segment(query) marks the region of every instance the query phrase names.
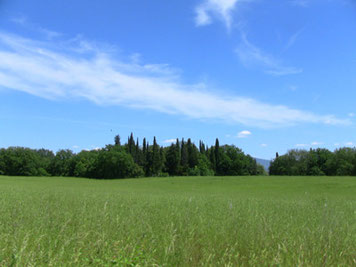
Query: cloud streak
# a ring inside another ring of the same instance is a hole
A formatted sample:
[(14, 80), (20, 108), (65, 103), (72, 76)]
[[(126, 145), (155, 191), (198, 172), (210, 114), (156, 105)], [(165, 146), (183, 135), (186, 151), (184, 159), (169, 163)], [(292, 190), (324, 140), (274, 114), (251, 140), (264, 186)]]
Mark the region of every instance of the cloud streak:
[[(219, 19), (224, 23), (228, 30), (230, 30), (233, 21), (232, 14), (236, 7), (238, 3), (243, 2), (242, 0), (206, 0), (196, 7), (196, 14), (195, 21), (197, 26), (205, 26), (211, 24), (215, 18)], [(245, 0), (246, 3), (249, 0)]]
[(247, 67), (254, 67), (261, 68), (267, 73), (272, 75), (279, 76), (295, 74), (301, 73), (303, 71), (301, 68), (297, 68), (284, 65), (280, 60), (266, 53), (248, 41), (248, 40), (245, 34), (241, 35), (242, 42), (236, 49), (235, 51), (241, 63)]
[(0, 32), (0, 86), (48, 99), (64, 101), (71, 98), (86, 99), (100, 105), (113, 105), (152, 110), (159, 112), (178, 115), (194, 119), (225, 122), (232, 124), (240, 124), (261, 127), (277, 127), (304, 123), (341, 124), (349, 124), (349, 119), (339, 119), (331, 115), (318, 115), (313, 113), (290, 108), (282, 105), (272, 105), (249, 98), (232, 95), (224, 95), (213, 91), (206, 83), (190, 84), (183, 83), (178, 74), (167, 65), (157, 64), (140, 64), (118, 60), (107, 50), (84, 40), (72, 42), (64, 41), (65, 47), (58, 41), (38, 41)]

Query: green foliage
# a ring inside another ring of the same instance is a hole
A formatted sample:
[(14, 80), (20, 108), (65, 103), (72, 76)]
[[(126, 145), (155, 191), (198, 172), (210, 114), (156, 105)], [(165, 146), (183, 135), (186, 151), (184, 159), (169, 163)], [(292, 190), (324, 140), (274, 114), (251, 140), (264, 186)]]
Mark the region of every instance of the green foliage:
[(134, 135), (131, 133), (126, 144), (121, 145), (120, 136), (115, 136), (113, 145), (107, 145), (104, 149), (89, 151), (82, 151), (76, 154), (69, 150), (60, 150), (55, 154), (51, 151), (43, 149), (35, 150), (24, 148), (9, 148), (0, 150), (0, 175), (49, 176), (69, 176), (108, 179), (136, 177), (145, 176), (149, 177), (160, 176), (165, 172), (172, 176), (210, 176), (215, 174), (220, 176), (235, 175), (260, 175), (265, 174), (251, 157), (245, 154), (237, 147), (228, 145), (220, 146), (217, 138), (215, 145), (209, 148), (200, 140), (198, 148), (190, 139), (179, 141), (169, 147), (159, 147), (155, 136), (151, 147), (144, 137), (142, 146), (139, 145), (139, 139), (135, 143)]
[(94, 167), (100, 152), (95, 150), (91, 150), (93, 151), (82, 151), (75, 156), (75, 161), (74, 176), (79, 177), (95, 177), (94, 173), (95, 171)]
[(158, 177), (169, 177), (169, 173), (165, 172), (160, 172), (162, 173), (159, 173)]
[(154, 139), (152, 149), (152, 175), (154, 176), (158, 176), (160, 172), (161, 173), (163, 166), (164, 162), (163, 159), (163, 155), (156, 141), (156, 137), (154, 137)]
[(199, 170), (199, 175), (202, 176), (212, 176), (214, 175), (214, 171), (212, 170), (210, 161), (208, 159), (205, 154), (200, 154), (199, 157), (198, 161), (198, 165), (196, 166)]
[(173, 176), (175, 175), (179, 175), (180, 165), (180, 147), (179, 142), (177, 139), (177, 144), (171, 144), (171, 145), (166, 151), (166, 169), (169, 174), (169, 175)]
[(269, 171), (270, 175), (299, 175), (303, 176), (307, 175), (312, 176), (312, 175), (321, 176), (325, 175), (334, 176), (347, 176), (356, 175), (356, 148), (341, 148), (334, 151), (336, 152), (330, 152), (328, 149), (320, 149), (300, 150), (291, 150), (286, 154), (275, 158), (275, 160), (271, 163)]
[[(10, 147), (7, 149), (0, 149), (0, 173), (2, 174), (16, 176), (14, 175), (29, 176), (47, 176), (49, 175), (47, 171), (49, 163), (50, 157), (54, 155), (45, 150), (33, 150), (28, 148), (18, 147)], [(48, 160), (44, 160), (46, 152), (47, 153), (47, 157)]]
[(74, 156), (74, 153), (70, 150), (66, 149), (68, 150), (59, 150), (56, 154), (55, 156), (52, 160), (49, 167), (50, 171), (53, 176), (74, 176), (74, 171), (75, 165), (73, 160)]
[(188, 171), (188, 176), (199, 176), (201, 175), (200, 170), (198, 167), (199, 166), (194, 166), (194, 168), (189, 168)]
[(145, 175), (141, 167), (134, 163), (132, 156), (128, 154), (124, 151), (118, 147), (114, 147), (100, 151), (94, 163), (93, 172), (93, 177), (100, 179), (111, 179), (131, 177), (139, 177)]
[(182, 138), (181, 145), (181, 154), (180, 152), (181, 157), (181, 161), (180, 166), (181, 167), (180, 174), (183, 175), (187, 175), (188, 170), (189, 166), (189, 158), (187, 146), (185, 141)]

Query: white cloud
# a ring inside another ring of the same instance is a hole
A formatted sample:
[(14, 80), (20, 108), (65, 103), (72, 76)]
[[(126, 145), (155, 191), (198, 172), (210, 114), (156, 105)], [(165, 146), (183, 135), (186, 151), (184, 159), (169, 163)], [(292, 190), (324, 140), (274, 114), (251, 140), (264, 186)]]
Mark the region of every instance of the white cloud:
[(296, 144), (295, 146), (300, 148), (309, 146), (306, 144)]
[(315, 142), (311, 142), (310, 144), (299, 143), (301, 144), (297, 144), (294, 146), (301, 148), (316, 146), (319, 146), (325, 144), (322, 142), (313, 141)]
[(347, 142), (346, 141), (345, 146), (354, 146), (353, 142)]
[(197, 26), (204, 26), (212, 23), (213, 18), (217, 18), (223, 21), (228, 30), (230, 29), (233, 21), (232, 14), (236, 7), (238, 3), (243, 2), (248, 2), (248, 0), (204, 0), (200, 5), (196, 7), (196, 14), (195, 21)]
[(73, 149), (77, 149), (81, 148), (77, 145), (72, 146)]
[(178, 74), (167, 65), (155, 64), (143, 64), (129, 63), (118, 60), (105, 49), (103, 49), (84, 40), (67, 41), (63, 42), (49, 40), (40, 42), (0, 32), (0, 86), (45, 98), (59, 101), (74, 98), (83, 98), (100, 105), (116, 105), (144, 109), (149, 109), (164, 113), (182, 115), (189, 118), (223, 122), (263, 127), (275, 127), (293, 125), (303, 123), (350, 124), (349, 119), (339, 119), (331, 115), (319, 115), (281, 105), (272, 105), (249, 98), (232, 95), (226, 95), (212, 91), (208, 84), (203, 83), (195, 84), (187, 84), (182, 82)]
[(250, 131), (246, 130), (245, 130), (240, 132), (237, 134), (238, 139), (239, 138), (245, 138), (251, 135), (252, 134)]
[(261, 147), (267, 147), (269, 145), (265, 144), (261, 144)]
[(323, 145), (323, 142), (319, 142), (315, 141), (311, 143), (312, 146), (316, 146)]
[(249, 42), (245, 34), (242, 34), (241, 37), (242, 41), (239, 47), (235, 51), (241, 63), (247, 67), (253, 67), (262, 68), (264, 72), (272, 75), (279, 76), (294, 74), (298, 74), (304, 71), (300, 68), (297, 68), (284, 65), (280, 60), (266, 53), (254, 45)]
[(355, 113), (349, 113), (348, 116), (351, 117), (355, 117), (356, 115)]
[(169, 140), (164, 140), (163, 143), (169, 144), (177, 142), (176, 141), (176, 139), (167, 139)]
[[(354, 143), (350, 141), (351, 142), (347, 142), (343, 143), (344, 146), (349, 147), (353, 147), (356, 145)], [(341, 143), (334, 143), (334, 146), (339, 147), (343, 146), (342, 145)]]

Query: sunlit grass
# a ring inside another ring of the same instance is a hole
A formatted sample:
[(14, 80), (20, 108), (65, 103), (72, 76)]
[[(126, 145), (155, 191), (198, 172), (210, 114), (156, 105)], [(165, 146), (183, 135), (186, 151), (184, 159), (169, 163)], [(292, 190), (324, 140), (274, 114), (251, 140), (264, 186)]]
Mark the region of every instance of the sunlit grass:
[(136, 265), (191, 266), (270, 266), (274, 265), (291, 266), (349, 266), (356, 265), (356, 179), (351, 177), (199, 177), (114, 180), (108, 181), (67, 178), (4, 177), (0, 178), (0, 265), (7, 266), (61, 266), (65, 265), (126, 266)]

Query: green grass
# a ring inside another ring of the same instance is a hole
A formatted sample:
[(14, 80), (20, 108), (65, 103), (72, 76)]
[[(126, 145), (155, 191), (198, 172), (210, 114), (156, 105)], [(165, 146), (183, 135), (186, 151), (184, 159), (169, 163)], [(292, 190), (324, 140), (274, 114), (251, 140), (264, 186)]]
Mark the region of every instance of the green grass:
[(79, 265), (110, 266), (153, 266), (338, 266), (356, 266), (356, 178), (345, 177), (198, 177), (113, 180), (108, 181), (68, 178), (8, 177), (0, 176), (0, 266), (75, 266)]

